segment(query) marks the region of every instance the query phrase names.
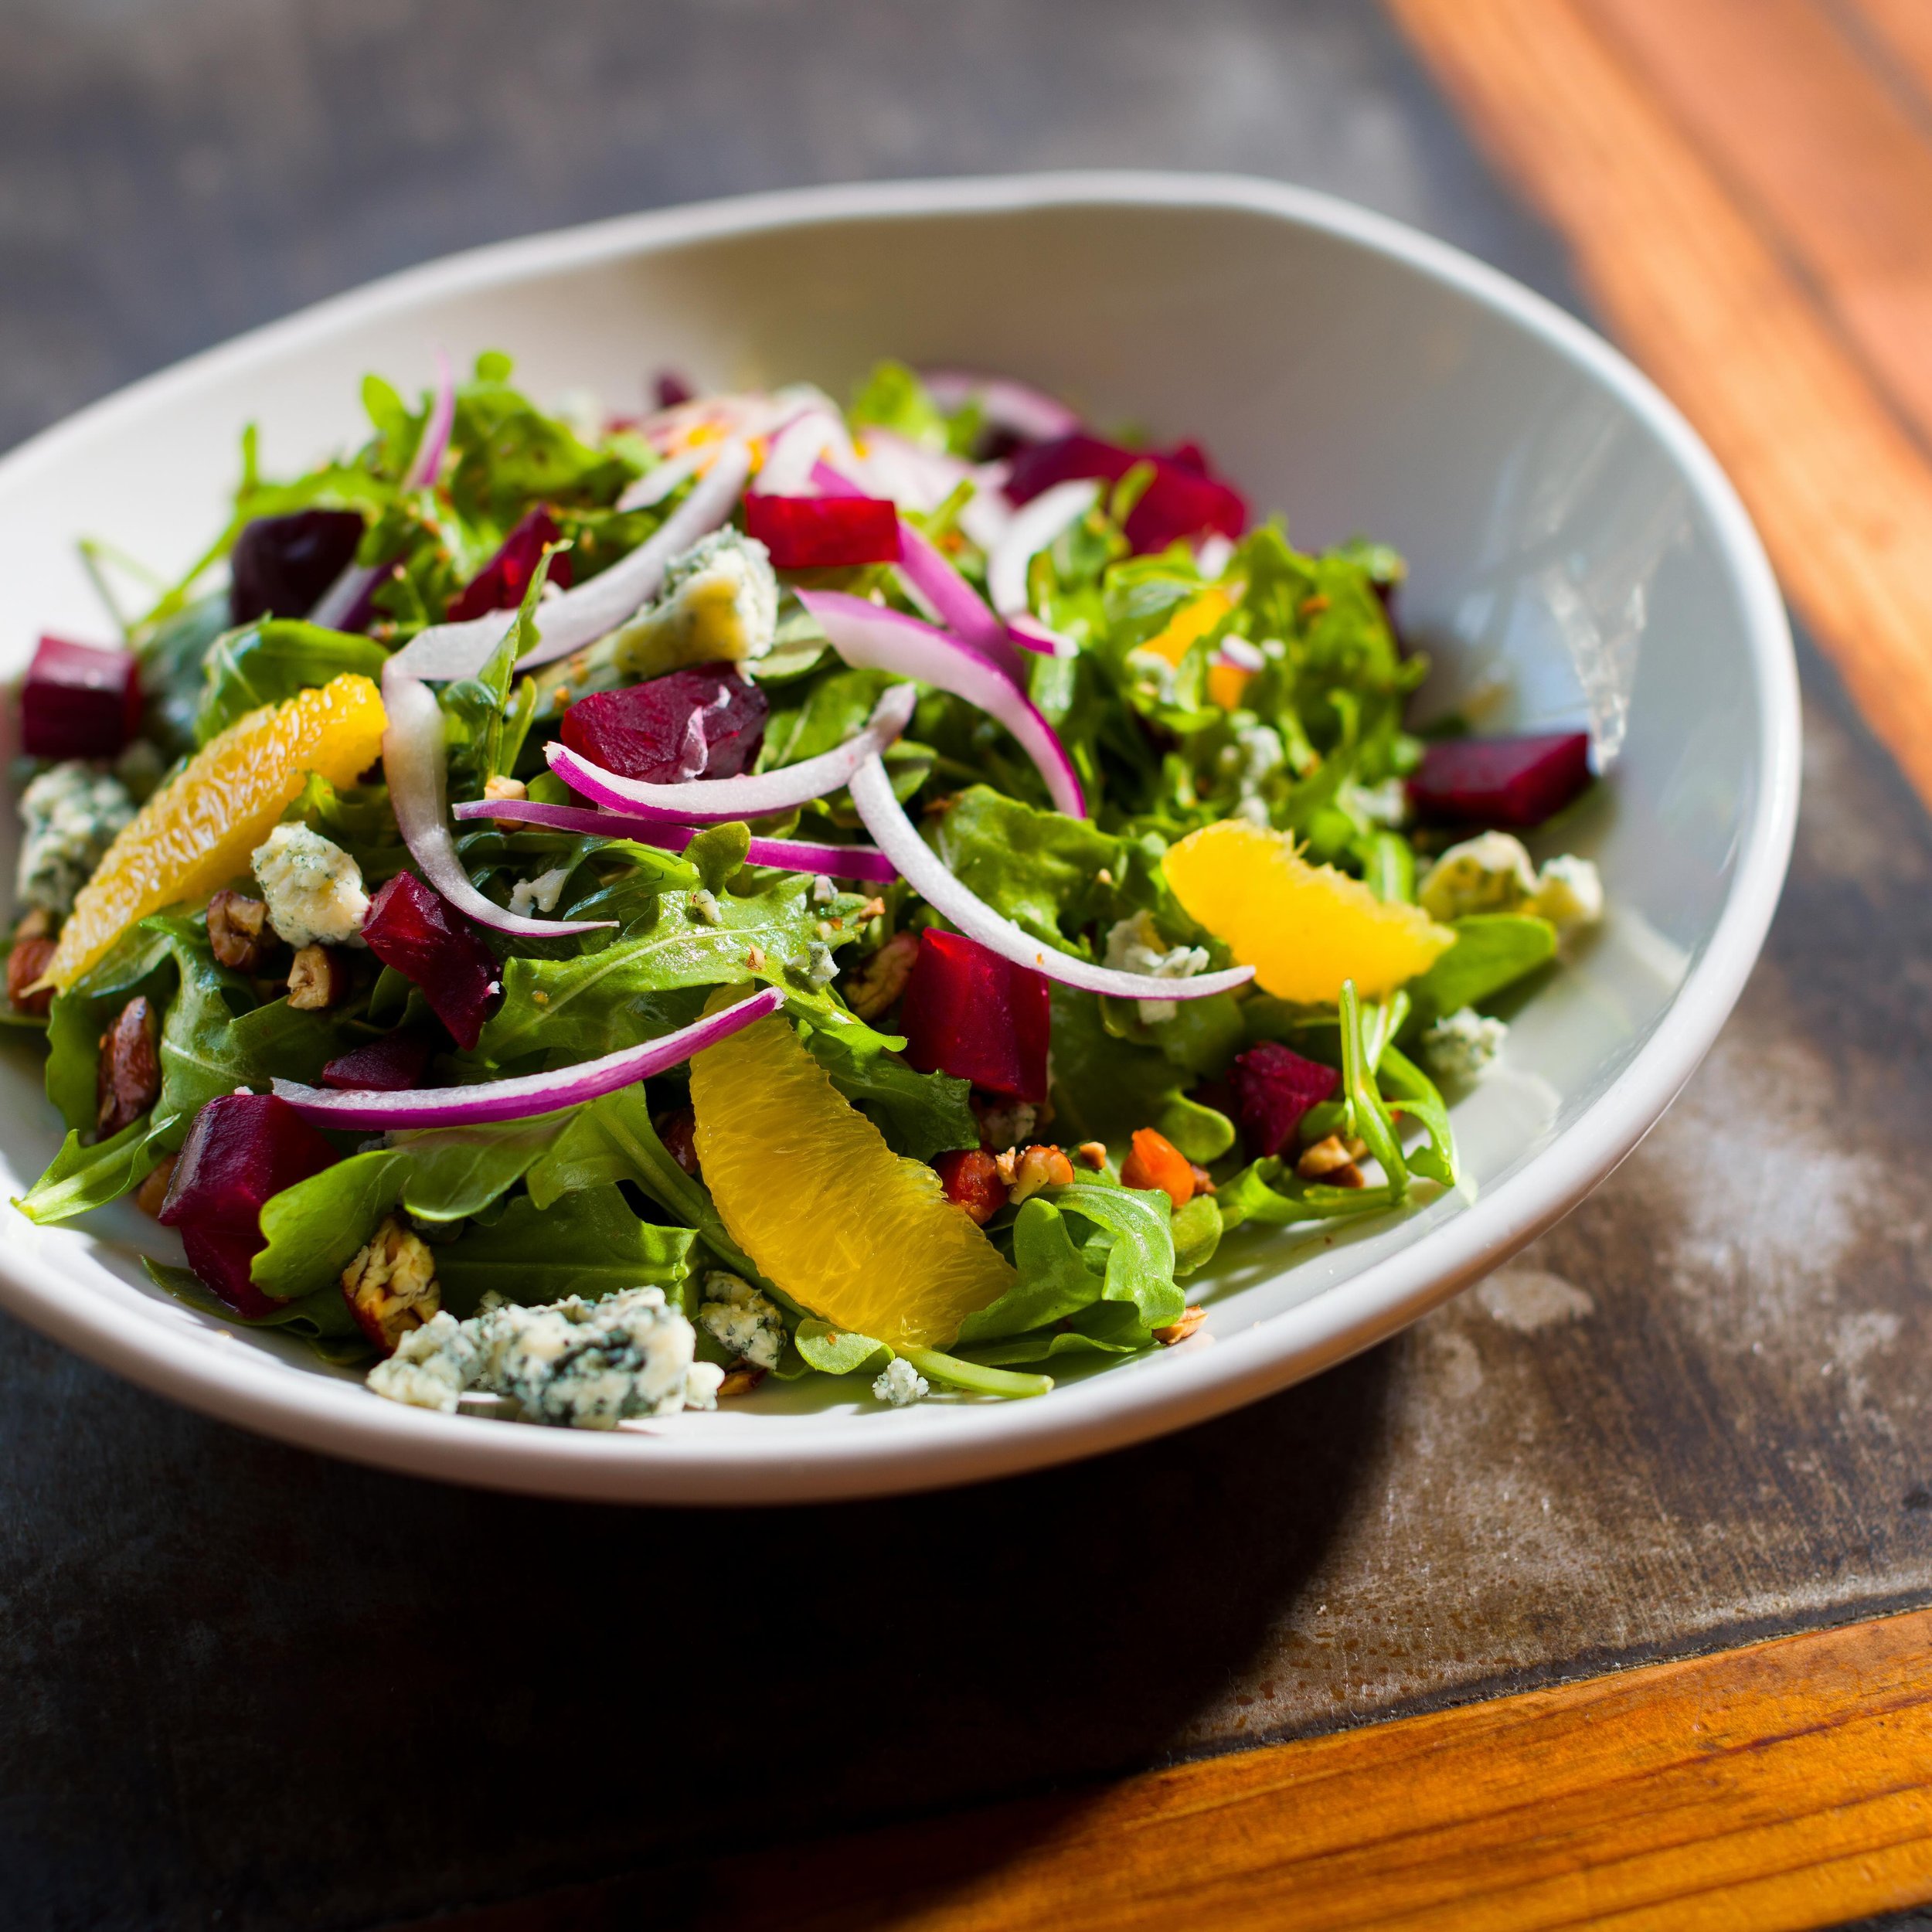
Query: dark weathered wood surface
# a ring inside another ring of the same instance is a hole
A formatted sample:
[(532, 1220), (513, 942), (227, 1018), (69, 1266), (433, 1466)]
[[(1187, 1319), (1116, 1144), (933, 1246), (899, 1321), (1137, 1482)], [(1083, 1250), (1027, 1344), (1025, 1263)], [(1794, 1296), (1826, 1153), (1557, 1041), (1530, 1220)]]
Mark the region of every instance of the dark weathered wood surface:
[[(743, 1516), (623, 1512), (468, 1495), (332, 1464), (170, 1409), (4, 1324), (0, 1361), (0, 1921), (25, 1926), (351, 1927), (524, 1894), (689, 1855), (915, 1815), (1932, 1599), (1926, 1057), (1932, 1040), (1932, 845), (1921, 811), (1818, 662), (1808, 658), (1809, 785), (1791, 893), (1741, 1012), (1679, 1107), (1600, 1195), (1511, 1270), (1389, 1345), (1301, 1389), (1171, 1441), (1042, 1477), (923, 1500)], [(808, 179), (1114, 162), (1246, 168), (1329, 186), (1420, 223), (1566, 299), (1560, 250), (1490, 182), (1382, 18), (1364, 5), (981, 0), (968, 7), (481, 0), (12, 0), (0, 10), (0, 441), (21, 435), (119, 382), (298, 303), (447, 248), (638, 206)]]

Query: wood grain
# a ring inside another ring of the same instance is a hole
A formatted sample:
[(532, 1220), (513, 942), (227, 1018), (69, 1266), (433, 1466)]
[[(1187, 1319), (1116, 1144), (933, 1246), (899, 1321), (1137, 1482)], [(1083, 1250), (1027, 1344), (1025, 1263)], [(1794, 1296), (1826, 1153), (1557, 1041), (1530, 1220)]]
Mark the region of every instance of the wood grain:
[[(1816, 244), (1825, 196), (1800, 194), (1781, 172), (1780, 194), (1753, 206), (1616, 37), (1577, 0), (1389, 0), (1394, 13), (1464, 113), (1475, 134), (1570, 241), (1583, 281), (1611, 329), (1692, 420), (1730, 471), (1757, 522), (1787, 594), (1838, 667), (1867, 719), (1928, 804), (1932, 805), (1932, 471), (1895, 411), (1901, 407), (1794, 264), (1801, 230)], [(1674, 0), (1672, 22), (1702, 20), (1747, 36), (1787, 0)], [(1889, 104), (1873, 78), (1862, 104), (1876, 115)], [(1896, 224), (1888, 216), (1868, 246), (1879, 257)], [(1741, 166), (1747, 146), (1732, 128), (1732, 163)], [(1713, 91), (1731, 84), (1729, 69), (1706, 73)], [(1828, 170), (1832, 155), (1810, 149), (1806, 165)], [(1932, 223), (1921, 223), (1921, 250), (1932, 247)], [(1775, 172), (1757, 155), (1760, 186)]]
[(1147, 1774), (1094, 1792), (960, 1814), (794, 1852), (663, 1873), (437, 1922), (442, 1932), (518, 1932), (621, 1922), (633, 1900), (651, 1900), (655, 1923), (838, 1929), (889, 1926), (935, 1932), (1093, 1932), (1212, 1923), (1221, 1932), (1397, 1928), (1417, 1932), (1513, 1932), (1577, 1925), (1793, 1932), (1910, 1904), (1932, 1894), (1932, 1611), (1924, 1611)]

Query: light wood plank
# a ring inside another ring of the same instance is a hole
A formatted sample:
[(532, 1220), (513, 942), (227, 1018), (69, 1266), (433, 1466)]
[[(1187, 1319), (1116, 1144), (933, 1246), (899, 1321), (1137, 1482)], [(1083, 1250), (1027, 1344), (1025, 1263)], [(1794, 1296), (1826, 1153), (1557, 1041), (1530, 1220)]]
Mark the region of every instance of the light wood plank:
[(1728, 468), (1757, 521), (1787, 594), (1838, 667), (1866, 717), (1928, 804), (1932, 804), (1932, 473), (1887, 399), (1709, 161), (1575, 0), (1389, 0), (1393, 10), (1467, 116), (1475, 133), (1570, 240), (1583, 279), (1611, 329), (1693, 420)]

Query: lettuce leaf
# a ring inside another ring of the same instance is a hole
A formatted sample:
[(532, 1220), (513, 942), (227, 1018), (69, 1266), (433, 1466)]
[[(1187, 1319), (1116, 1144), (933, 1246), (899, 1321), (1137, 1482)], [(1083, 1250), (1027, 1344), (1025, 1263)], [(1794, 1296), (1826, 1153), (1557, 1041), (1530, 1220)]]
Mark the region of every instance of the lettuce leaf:
[(492, 1226), (472, 1226), (458, 1241), (435, 1251), (444, 1306), (461, 1317), (473, 1313), (483, 1294), (492, 1289), (508, 1300), (532, 1306), (550, 1303), (575, 1293), (592, 1299), (624, 1288), (654, 1284), (665, 1288), (668, 1301), (684, 1305), (696, 1235), (689, 1228), (660, 1226), (639, 1220), (614, 1184), (567, 1193), (548, 1209), (539, 1209), (528, 1194), (515, 1198)]
[(372, 639), (291, 620), (269, 620), (225, 634), (209, 647), (204, 661), (204, 684), (192, 727), (195, 743), (200, 747), (250, 711), (289, 699), (301, 689), (322, 685), (349, 672), (379, 679), (389, 653)]

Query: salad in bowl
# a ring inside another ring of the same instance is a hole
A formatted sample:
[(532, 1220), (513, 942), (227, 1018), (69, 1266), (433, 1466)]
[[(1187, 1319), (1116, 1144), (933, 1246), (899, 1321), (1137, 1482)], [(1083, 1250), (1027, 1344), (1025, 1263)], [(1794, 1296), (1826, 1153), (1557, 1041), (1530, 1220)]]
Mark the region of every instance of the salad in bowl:
[(816, 1376), (879, 1403), (1043, 1395), (1056, 1377), (1183, 1344), (1202, 1318), (1186, 1285), (1226, 1241), (1403, 1209), (1460, 1181), (1447, 1094), (1482, 1077), (1520, 1001), (1603, 911), (1590, 864), (1523, 845), (1593, 784), (1587, 733), (1482, 737), (1457, 717), (1412, 732), (1404, 714), (1427, 668), (1394, 623), (1401, 560), (1371, 540), (1302, 554), (1189, 444), (1154, 448), (1009, 379), (883, 365), (842, 407), (815, 387), (696, 395), (668, 376), (641, 418), (539, 408), (488, 355), (413, 404), (371, 376), (363, 446), (286, 481), (263, 476), (249, 435), (232, 519), (192, 570), (107, 644), (43, 638), (21, 689), (22, 842), (5, 1016), (45, 1033), (46, 1092), (69, 1132), (20, 1209), (53, 1224), (127, 1196), (179, 1236), (187, 1265), (148, 1261), (159, 1285), (230, 1322), (282, 1325), (386, 1399), (447, 1412), (605, 1429)]

